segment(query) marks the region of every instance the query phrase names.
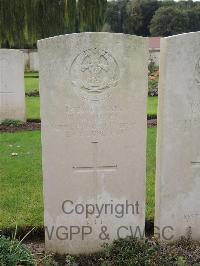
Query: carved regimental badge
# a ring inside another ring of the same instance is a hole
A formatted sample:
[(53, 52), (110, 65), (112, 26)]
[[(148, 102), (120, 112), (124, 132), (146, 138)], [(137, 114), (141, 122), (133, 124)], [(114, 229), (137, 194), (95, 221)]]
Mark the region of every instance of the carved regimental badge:
[(199, 58), (196, 65), (195, 70), (195, 79), (198, 85), (200, 86), (200, 58)]
[(109, 90), (117, 85), (119, 78), (119, 68), (117, 62), (111, 54), (104, 50), (96, 48), (93, 48), (86, 50), (81, 53), (76, 57), (72, 63), (70, 71), (71, 80), (73, 85), (79, 94), (85, 98), (90, 100), (97, 101), (104, 98), (109, 95)]

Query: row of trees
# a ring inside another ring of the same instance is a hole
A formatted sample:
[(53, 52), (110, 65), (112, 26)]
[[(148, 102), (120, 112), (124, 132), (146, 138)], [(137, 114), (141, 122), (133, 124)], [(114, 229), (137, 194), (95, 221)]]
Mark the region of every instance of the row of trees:
[(152, 36), (168, 36), (180, 33), (189, 32), (200, 31), (200, 4), (197, 5), (192, 7), (182, 8), (174, 6), (162, 7), (157, 10), (151, 21), (150, 27), (150, 32)]
[(200, 30), (200, 2), (193, 2), (192, 0), (177, 2), (170, 0), (166, 1), (148, 0), (118, 0), (114, 1), (100, 0), (0, 0), (0, 47), (27, 48), (35, 47), (37, 40), (48, 37), (67, 33), (89, 31), (101, 31), (120, 32), (145, 36), (166, 36), (184, 32), (195, 31)]
[(107, 0), (33, 0), (0, 0), (0, 46), (3, 47), (26, 48), (35, 47), (38, 39), (67, 33), (87, 31), (101, 31), (104, 20), (104, 16), (107, 4)]
[(104, 30), (115, 32), (122, 32), (131, 34), (135, 34), (143, 36), (167, 36), (180, 33), (200, 30), (200, 2), (194, 2), (191, 0), (178, 2), (172, 1), (143, 0), (142, 0), (119, 0), (108, 3), (105, 15), (105, 19)]

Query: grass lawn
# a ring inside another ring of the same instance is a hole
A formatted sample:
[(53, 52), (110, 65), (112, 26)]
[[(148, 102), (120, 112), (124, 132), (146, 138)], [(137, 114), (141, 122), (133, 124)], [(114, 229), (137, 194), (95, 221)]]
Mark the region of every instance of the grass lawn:
[(39, 89), (39, 79), (38, 72), (26, 72), (24, 75), (25, 87), (25, 91), (28, 92), (38, 91)]
[(146, 201), (147, 205), (146, 212), (146, 217), (148, 220), (152, 220), (154, 218), (154, 214), (155, 206), (154, 208), (155, 202), (155, 180), (156, 160), (156, 128), (148, 128), (147, 145), (147, 153), (146, 172)]
[[(40, 131), (33, 131), (35, 132), (5, 133), (1, 133), (0, 146), (0, 167), (1, 179), (0, 184), (1, 190), (0, 213), (1, 220), (0, 221), (0, 228), (4, 228), (15, 227), (16, 223), (20, 227), (33, 226), (38, 227), (43, 225), (43, 211), (42, 188), (41, 144), (40, 141)], [(155, 165), (155, 148), (156, 128), (148, 128), (148, 135), (147, 166), (147, 219), (152, 219), (154, 212), (154, 187)], [(17, 156), (11, 156), (11, 153), (17, 153)]]
[(26, 97), (26, 115), (27, 119), (40, 119), (40, 98), (38, 97)]
[(158, 101), (158, 97), (148, 97), (147, 106), (147, 113), (149, 116), (153, 116), (157, 115), (157, 109)]
[[(20, 226), (39, 226), (43, 224), (43, 215), (42, 192), (42, 178), (41, 155), (40, 131), (36, 131), (34, 132), (12, 133), (1, 133), (0, 144), (0, 173), (1, 177), (0, 184), (1, 189), (0, 192), (1, 196), (0, 207), (0, 228), (5, 228), (14, 227), (16, 224)], [(17, 153), (17, 156), (11, 156), (11, 153)]]

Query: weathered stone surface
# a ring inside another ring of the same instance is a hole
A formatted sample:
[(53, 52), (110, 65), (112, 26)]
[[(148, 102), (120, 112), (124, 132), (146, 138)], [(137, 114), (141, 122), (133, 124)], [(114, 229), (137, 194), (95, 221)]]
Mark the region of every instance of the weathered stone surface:
[[(148, 44), (145, 38), (121, 34), (99, 33), (84, 33), (60, 36), (42, 40), (38, 42), (40, 66), (40, 84), (42, 128), (44, 185), (45, 225), (49, 232), (53, 231), (51, 241), (46, 231), (46, 250), (62, 253), (89, 253), (99, 250), (104, 242), (110, 242), (116, 238), (131, 235), (131, 228), (134, 235), (137, 225), (143, 233), (145, 218), (145, 173), (146, 141), (146, 112), (147, 78)], [(95, 214), (93, 206), (88, 206), (90, 214), (78, 214), (74, 212), (82, 212), (88, 203), (95, 206)], [(101, 232), (106, 228), (102, 226), (106, 226), (109, 239)], [(78, 234), (70, 236), (70, 229)], [(98, 207), (103, 209), (99, 216)], [(89, 234), (82, 236), (82, 230)], [(123, 206), (125, 212), (122, 216)], [(76, 204), (81, 204), (75, 209)], [(126, 206), (130, 203), (134, 206)], [(139, 236), (138, 230), (135, 235)], [(65, 212), (74, 211), (69, 214)]]
[(25, 120), (25, 101), (24, 80), (24, 67), (23, 54), (21, 51), (9, 49), (0, 49), (0, 122), (6, 119)]
[(169, 240), (173, 240), (181, 236), (191, 234), (194, 239), (200, 239), (200, 232), (199, 228), (200, 222), (200, 32), (196, 32), (169, 37), (161, 40), (160, 82), (159, 87), (159, 103), (158, 126), (157, 157), (156, 205), (156, 215), (155, 224), (162, 230), (167, 226), (173, 227), (173, 232), (170, 228), (162, 238), (167, 240), (170, 236), (175, 235)]
[(29, 53), (30, 63), (30, 70), (35, 71), (39, 71), (39, 63), (38, 52), (36, 51), (31, 52)]

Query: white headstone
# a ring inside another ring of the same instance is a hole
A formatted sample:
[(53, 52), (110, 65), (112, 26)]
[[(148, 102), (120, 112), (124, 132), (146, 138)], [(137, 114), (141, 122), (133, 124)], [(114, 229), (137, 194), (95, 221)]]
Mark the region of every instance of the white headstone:
[[(199, 228), (200, 224), (200, 32), (196, 32), (169, 37), (161, 40), (160, 82), (159, 87), (159, 102), (158, 125), (157, 160), (156, 201), (156, 210), (155, 225), (160, 228), (161, 237), (165, 240), (174, 240), (183, 235), (187, 236), (191, 235), (195, 239), (200, 239), (200, 232)], [(172, 227), (167, 229), (168, 226)]]
[(23, 52), (17, 50), (7, 49), (0, 49), (0, 121), (7, 119), (11, 119), (25, 121), (25, 101), (24, 80), (24, 61)]
[[(110, 242), (114, 239), (135, 233), (139, 236), (139, 229), (143, 233), (145, 221), (145, 190), (146, 122), (147, 74), (148, 50), (148, 43), (145, 38), (121, 34), (101, 33), (83, 33), (60, 36), (42, 40), (38, 42), (40, 66), (40, 76), (43, 156), (46, 245), (46, 250), (62, 253), (86, 253), (98, 251), (104, 242)], [(48, 232), (53, 234), (48, 236)]]
[(33, 51), (29, 53), (30, 63), (30, 70), (33, 71), (39, 71), (39, 62), (38, 53), (37, 51)]

